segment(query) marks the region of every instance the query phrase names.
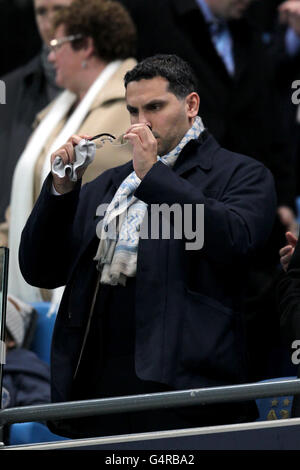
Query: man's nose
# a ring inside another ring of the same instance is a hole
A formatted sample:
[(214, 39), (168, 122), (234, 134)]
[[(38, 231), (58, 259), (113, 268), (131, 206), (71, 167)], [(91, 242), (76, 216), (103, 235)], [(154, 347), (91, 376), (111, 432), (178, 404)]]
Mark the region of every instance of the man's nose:
[(140, 112), (138, 116), (138, 123), (145, 124), (149, 125), (151, 128), (151, 125), (147, 117), (144, 113)]

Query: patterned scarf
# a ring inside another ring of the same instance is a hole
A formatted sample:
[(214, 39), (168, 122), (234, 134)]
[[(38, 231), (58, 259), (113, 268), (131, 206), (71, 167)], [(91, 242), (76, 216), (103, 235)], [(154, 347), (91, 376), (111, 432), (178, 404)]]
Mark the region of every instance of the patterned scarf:
[[(96, 255), (94, 259), (98, 261), (97, 268), (101, 273), (101, 283), (106, 284), (115, 285), (119, 284), (126, 285), (126, 277), (133, 277), (136, 273), (138, 245), (140, 236), (140, 229), (147, 210), (148, 205), (134, 196), (135, 191), (141, 182), (141, 181), (133, 171), (121, 184), (106, 211), (104, 218), (97, 226), (97, 234), (101, 230), (100, 241)], [(172, 151), (165, 155), (157, 158), (168, 166), (173, 167), (181, 151), (190, 140), (197, 139), (204, 128), (201, 118), (197, 116), (192, 126), (185, 135), (177, 146)]]

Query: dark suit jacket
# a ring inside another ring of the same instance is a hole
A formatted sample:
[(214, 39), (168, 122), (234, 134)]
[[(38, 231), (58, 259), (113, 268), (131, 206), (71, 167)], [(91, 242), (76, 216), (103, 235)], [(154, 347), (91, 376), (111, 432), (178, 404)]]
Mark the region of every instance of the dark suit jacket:
[[(246, 346), (243, 337), (242, 300), (247, 264), (257, 248), (263, 246), (269, 235), (274, 220), (276, 201), (273, 179), (268, 169), (253, 159), (223, 150), (210, 134), (201, 145), (201, 140), (190, 141), (180, 155), (173, 169), (159, 162), (150, 170), (134, 194), (148, 204), (190, 204), (193, 209), (199, 204), (204, 204), (204, 247), (197, 251), (186, 251), (184, 239), (141, 239), (139, 244), (136, 283), (136, 342), (135, 357), (136, 373), (140, 379), (164, 383), (175, 389), (181, 389), (239, 383), (247, 380)], [(95, 263), (92, 259), (97, 247), (96, 228), (99, 218), (95, 218), (96, 210), (100, 203), (110, 202), (119, 185), (133, 169), (132, 162), (109, 170), (90, 183), (63, 196), (53, 196), (50, 192), (51, 176), (46, 180), (39, 198), (23, 231), (20, 248), (20, 267), (26, 282), (39, 287), (52, 288), (67, 284), (55, 325), (52, 348), (52, 397), (54, 401), (70, 400), (74, 394), (72, 378), (77, 365), (94, 287)]]
[(264, 163), (273, 172), (278, 196), (278, 204), (286, 204), (293, 207), (295, 195), (295, 176), (287, 150), (288, 138), (284, 130), (285, 124), (282, 110), (279, 104), (274, 80), (275, 74), (273, 57), (268, 54), (261, 40), (261, 33), (255, 30), (246, 20), (232, 21), (229, 25), (233, 39), (236, 70), (234, 78), (230, 77), (221, 58), (216, 51), (200, 9), (195, 0), (155, 0), (151, 1), (131, 0), (120, 0), (130, 12), (137, 26), (138, 38), (138, 60), (159, 53), (174, 53), (180, 56), (192, 66), (199, 81), (200, 107), (199, 112), (207, 128), (224, 148), (251, 156)]
[(43, 109), (49, 102), (47, 94), (46, 80), (43, 71), (40, 56), (36, 56), (27, 64), (10, 73), (2, 78), (6, 86), (6, 105), (0, 105), (0, 164), (1, 168), (0, 175), (0, 221), (4, 221), (4, 213), (10, 202), (10, 196), (12, 179), (15, 166), (24, 149), (33, 129), (33, 123), (37, 113)]
[[(287, 346), (290, 353), (290, 365), (293, 365), (295, 369), (295, 374), (298, 368), (298, 376), (300, 378), (299, 353), (300, 328), (300, 243), (297, 243), (294, 254), (288, 268), (287, 272), (282, 274), (281, 278), (278, 283), (277, 294), (280, 315), (282, 336), (284, 342)], [(295, 394), (293, 402), (292, 414), (295, 418), (300, 416), (300, 396)]]
[(41, 46), (41, 40), (36, 23), (33, 2), (26, 0), (9, 0), (11, 1), (0, 0), (0, 40), (2, 45), (1, 50), (0, 77), (5, 75), (30, 61), (38, 52)]

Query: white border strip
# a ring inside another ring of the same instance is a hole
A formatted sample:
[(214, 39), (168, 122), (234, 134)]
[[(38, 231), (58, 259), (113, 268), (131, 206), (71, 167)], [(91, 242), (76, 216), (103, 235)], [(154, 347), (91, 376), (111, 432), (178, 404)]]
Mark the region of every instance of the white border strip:
[(6, 364), (6, 344), (5, 342), (0, 340), (0, 364)]
[(12, 446), (3, 446), (0, 450), (49, 450), (75, 448), (97, 445), (102, 445), (160, 439), (183, 437), (208, 434), (215, 434), (227, 432), (249, 431), (253, 430), (279, 428), (290, 427), (300, 425), (300, 418), (290, 418), (286, 419), (236, 424), (184, 429), (180, 430), (162, 431), (158, 432), (144, 433), (125, 435), (112, 436), (96, 438), (80, 439), (61, 441), (55, 441), (47, 443), (31, 444)]

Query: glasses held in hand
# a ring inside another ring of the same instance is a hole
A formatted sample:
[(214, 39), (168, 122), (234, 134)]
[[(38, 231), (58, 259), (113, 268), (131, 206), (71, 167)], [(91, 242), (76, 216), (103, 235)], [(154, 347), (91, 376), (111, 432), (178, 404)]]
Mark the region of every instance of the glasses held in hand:
[(89, 139), (82, 139), (75, 147), (75, 162), (64, 164), (63, 159), (57, 155), (52, 164), (51, 172), (61, 178), (68, 176), (72, 182), (76, 182), (78, 178), (77, 173), (78, 170), (86, 167), (94, 160), (96, 149), (100, 149), (107, 143), (114, 147), (119, 148), (129, 144), (124, 138), (125, 133), (117, 137), (116, 137), (108, 133), (101, 133)]

